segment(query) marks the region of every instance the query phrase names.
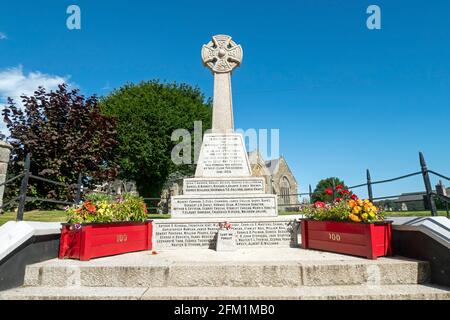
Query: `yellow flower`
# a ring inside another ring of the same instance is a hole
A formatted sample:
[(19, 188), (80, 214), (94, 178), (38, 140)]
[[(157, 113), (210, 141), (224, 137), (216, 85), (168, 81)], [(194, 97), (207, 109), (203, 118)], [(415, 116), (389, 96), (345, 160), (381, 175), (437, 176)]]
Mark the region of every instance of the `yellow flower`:
[(352, 212), (353, 214), (357, 214), (361, 212), (362, 208), (358, 206), (354, 206), (356, 207), (353, 207)]
[(356, 201), (352, 200), (350, 200), (349, 199), (348, 204), (350, 207), (351, 208), (355, 207), (356, 205)]
[(356, 215), (354, 214), (350, 214), (349, 217), (349, 219), (353, 221), (354, 222), (361, 222), (360, 218)]
[(359, 199), (358, 198), (357, 203), (360, 207), (361, 206), (363, 205), (363, 200)]
[(361, 216), (363, 220), (363, 221), (367, 221), (368, 219), (368, 214), (367, 213), (363, 213)]
[(375, 218), (376, 217), (376, 213), (374, 211), (370, 211), (369, 214), (371, 218)]

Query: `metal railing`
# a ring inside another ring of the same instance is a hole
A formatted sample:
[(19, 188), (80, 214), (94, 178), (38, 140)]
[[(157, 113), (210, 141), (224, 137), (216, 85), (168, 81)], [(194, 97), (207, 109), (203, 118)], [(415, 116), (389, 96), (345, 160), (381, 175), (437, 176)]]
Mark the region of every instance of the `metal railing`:
[[(450, 197), (439, 193), (433, 190), (431, 185), (430, 174), (432, 174), (442, 179), (450, 181), (449, 177), (437, 172), (428, 169), (422, 152), (419, 152), (419, 158), (421, 170), (419, 171), (384, 180), (372, 181), (369, 169), (366, 170), (366, 182), (356, 185), (348, 187), (348, 189), (354, 189), (363, 187), (367, 187), (368, 198), (372, 202), (378, 200), (383, 200), (401, 197), (403, 194), (378, 197), (373, 197), (373, 185), (388, 183), (408, 178), (415, 176), (422, 175), (425, 189), (425, 192), (420, 192), (408, 193), (408, 195), (424, 195), (426, 199), (427, 204), (432, 216), (437, 216), (438, 214), (435, 200), (438, 199), (444, 203), (448, 218), (449, 216), (449, 209)], [(278, 197), (299, 196), (308, 196), (311, 200), (313, 194), (311, 186), (309, 184), (309, 192), (305, 193), (299, 193), (284, 195), (278, 195)], [(301, 203), (282, 203), (278, 206), (290, 207), (299, 206)], [(333, 185), (333, 199), (335, 196), (335, 188)]]
[(30, 170), (31, 160), (31, 154), (27, 154), (25, 160), (24, 167), (24, 171), (18, 175), (4, 182), (0, 186), (6, 186), (11, 183), (20, 178), (22, 178), (19, 190), (19, 196), (9, 199), (6, 203), (2, 203), (0, 207), (1, 210), (17, 202), (18, 202), (17, 216), (16, 221), (22, 221), (24, 216), (25, 206), (27, 202), (33, 201), (37, 201), (56, 204), (71, 205), (77, 204), (81, 201), (82, 178), (81, 172), (79, 174), (76, 189), (76, 193), (74, 201), (71, 201), (33, 197), (27, 195), (28, 188), (30, 179), (33, 179), (62, 187), (65, 187), (69, 190), (73, 185), (55, 181), (35, 175), (31, 174)]
[[(408, 193), (408, 195), (424, 195), (432, 216), (438, 216), (435, 199), (438, 199), (446, 205), (447, 218), (449, 215), (449, 209), (450, 197), (436, 192), (431, 188), (430, 173), (442, 179), (450, 181), (449, 177), (437, 172), (428, 169), (422, 152), (419, 155), (421, 171), (415, 172), (397, 177), (383, 180), (372, 181), (370, 171), (366, 169), (366, 182), (358, 185), (350, 186), (349, 189), (354, 189), (363, 187), (367, 187), (368, 197), (370, 201), (382, 200), (395, 198), (399, 198), (403, 194), (378, 197), (373, 196), (372, 186), (378, 184), (388, 183), (419, 175), (422, 175), (425, 188), (425, 192)], [(17, 221), (23, 220), (25, 206), (28, 201), (38, 201), (57, 204), (70, 205), (78, 204), (81, 200), (81, 195), (83, 191), (82, 178), (82, 174), (79, 173), (77, 182), (75, 200), (71, 201), (26, 196), (30, 179), (34, 179), (40, 181), (69, 189), (74, 184), (68, 184), (34, 175), (30, 173), (31, 154), (27, 154), (24, 166), (24, 171), (20, 174), (0, 184), (0, 187), (10, 184), (18, 179), (22, 178), (18, 197), (14, 197), (1, 205), (0, 209), (10, 206), (18, 201)], [(312, 199), (313, 192), (310, 184), (309, 187), (309, 192), (278, 195), (279, 198), (285, 199), (292, 196), (300, 197), (307, 196)], [(160, 208), (159, 202), (164, 198), (142, 198), (147, 202), (156, 202), (156, 204), (148, 207), (149, 210), (155, 210)], [(283, 201), (277, 205), (280, 207), (295, 207), (301, 205), (300, 201), (296, 203), (286, 203)], [(94, 190), (85, 188), (84, 193), (90, 192), (102, 193), (111, 195), (113, 193)], [(333, 197), (335, 190), (333, 186)]]

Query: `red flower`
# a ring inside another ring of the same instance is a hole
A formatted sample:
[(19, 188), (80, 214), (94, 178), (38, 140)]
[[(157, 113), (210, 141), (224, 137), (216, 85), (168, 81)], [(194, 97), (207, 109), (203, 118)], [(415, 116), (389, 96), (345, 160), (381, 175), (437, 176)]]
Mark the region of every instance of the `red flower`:
[(343, 186), (341, 185), (337, 185), (336, 188), (336, 190), (342, 190), (343, 188)]
[(88, 201), (84, 203), (84, 208), (89, 211), (88, 212), (92, 214), (93, 212), (94, 214), (96, 210), (96, 206), (89, 201)]
[(323, 208), (325, 207), (325, 203), (321, 201), (316, 201), (314, 204), (315, 207), (318, 208)]
[(335, 202), (340, 202), (344, 199), (338, 197), (338, 198), (335, 199)]
[(340, 192), (342, 195), (346, 195), (349, 194), (349, 191), (344, 189), (342, 190), (340, 190)]
[(333, 190), (330, 188), (326, 188), (325, 191), (325, 193), (329, 195), (333, 194)]
[(351, 199), (357, 201), (355, 200), (359, 200), (358, 199), (357, 195), (353, 194), (351, 197)]

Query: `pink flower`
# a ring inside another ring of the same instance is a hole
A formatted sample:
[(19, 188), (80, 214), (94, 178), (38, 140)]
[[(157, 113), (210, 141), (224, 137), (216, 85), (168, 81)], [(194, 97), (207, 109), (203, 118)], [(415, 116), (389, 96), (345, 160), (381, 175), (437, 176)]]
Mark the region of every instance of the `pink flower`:
[(321, 201), (316, 201), (314, 204), (315, 207), (318, 208), (323, 208), (325, 207), (325, 203)]
[(225, 223), (220, 223), (219, 226), (222, 230), (223, 229), (230, 230), (232, 227), (231, 223), (227, 222), (223, 222)]

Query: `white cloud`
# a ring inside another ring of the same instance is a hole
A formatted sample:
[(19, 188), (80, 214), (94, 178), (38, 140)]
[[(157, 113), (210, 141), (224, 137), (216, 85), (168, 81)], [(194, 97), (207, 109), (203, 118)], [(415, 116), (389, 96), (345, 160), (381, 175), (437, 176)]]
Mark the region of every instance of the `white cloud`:
[(0, 33), (0, 40), (4, 40), (8, 39), (7, 35), (5, 33), (1, 32)]
[(0, 71), (0, 104), (5, 103), (8, 97), (10, 97), (19, 105), (21, 105), (21, 95), (32, 95), (36, 91), (39, 86), (43, 86), (48, 91), (56, 89), (59, 84), (68, 82), (69, 77), (67, 76), (63, 77), (54, 75), (45, 74), (38, 71), (29, 72), (28, 74), (24, 74), (22, 65), (17, 67), (9, 68)]
[[(9, 96), (13, 99), (17, 106), (22, 107), (22, 102), (21, 95), (31, 96), (37, 89), (40, 86), (44, 87), (48, 92), (51, 90), (55, 90), (59, 84), (68, 83), (70, 76), (60, 76), (45, 74), (38, 71), (33, 71), (25, 74), (21, 65), (17, 67), (7, 68), (0, 71), (0, 112), (3, 108), (3, 106), (6, 102)], [(5, 126), (0, 116), (0, 131), (5, 132)]]

